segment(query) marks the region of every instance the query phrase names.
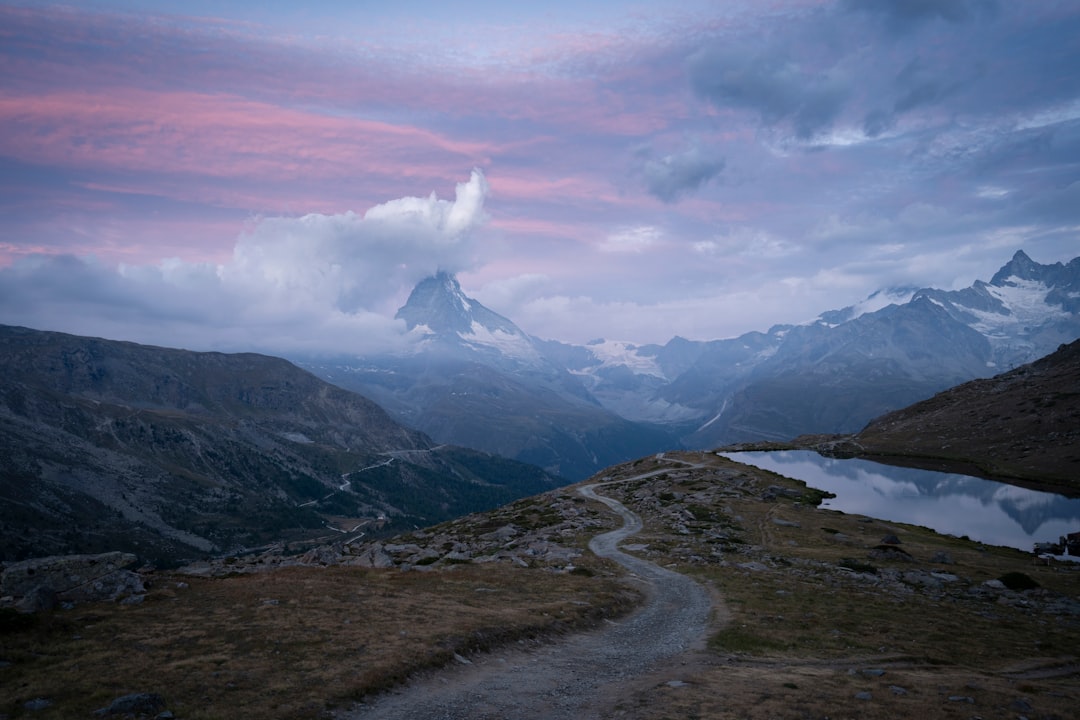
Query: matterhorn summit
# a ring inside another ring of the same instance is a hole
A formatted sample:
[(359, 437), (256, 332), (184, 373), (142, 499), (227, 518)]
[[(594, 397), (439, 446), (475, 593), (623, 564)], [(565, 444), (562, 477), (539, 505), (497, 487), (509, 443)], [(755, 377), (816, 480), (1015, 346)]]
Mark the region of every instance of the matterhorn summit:
[(540, 365), (543, 361), (531, 338), (511, 321), (464, 294), (454, 274), (441, 271), (417, 283), (405, 304), (397, 311), (395, 318), (404, 320), (410, 333), (426, 351), (435, 348), (457, 355), (477, 354), (491, 360), (497, 359), (532, 365)]

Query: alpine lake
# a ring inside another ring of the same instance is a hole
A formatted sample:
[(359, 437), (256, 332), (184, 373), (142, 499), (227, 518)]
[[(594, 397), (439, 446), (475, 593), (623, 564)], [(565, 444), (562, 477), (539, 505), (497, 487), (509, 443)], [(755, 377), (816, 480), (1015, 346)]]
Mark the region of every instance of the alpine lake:
[(812, 451), (745, 451), (719, 454), (723, 457), (805, 482), (810, 487), (832, 493), (835, 497), (824, 500), (820, 507), (842, 512), (926, 527), (942, 534), (968, 538), (985, 544), (1012, 547), (1031, 552), (1036, 542), (1057, 542), (1060, 537), (1080, 530), (1080, 500), (970, 476), (887, 465), (865, 460), (829, 458)]

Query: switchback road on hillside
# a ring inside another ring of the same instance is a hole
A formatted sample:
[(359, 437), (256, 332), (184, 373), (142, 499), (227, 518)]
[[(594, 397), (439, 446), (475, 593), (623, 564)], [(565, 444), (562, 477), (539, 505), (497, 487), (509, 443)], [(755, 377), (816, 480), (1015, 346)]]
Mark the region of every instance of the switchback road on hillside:
[(642, 519), (617, 501), (596, 493), (598, 486), (643, 479), (666, 471), (662, 470), (578, 489), (583, 496), (603, 502), (623, 518), (623, 527), (594, 537), (589, 546), (595, 553), (619, 563), (646, 586), (647, 600), (635, 613), (599, 630), (588, 632), (530, 651), (507, 650), (493, 652), (467, 666), (448, 669), (339, 716), (356, 720), (409, 718), (413, 720), (583, 720), (606, 717), (617, 702), (625, 700), (643, 678), (671, 666), (671, 680), (678, 680), (677, 655), (700, 646), (705, 636), (711, 605), (707, 590), (688, 577), (618, 551), (617, 544), (642, 529)]

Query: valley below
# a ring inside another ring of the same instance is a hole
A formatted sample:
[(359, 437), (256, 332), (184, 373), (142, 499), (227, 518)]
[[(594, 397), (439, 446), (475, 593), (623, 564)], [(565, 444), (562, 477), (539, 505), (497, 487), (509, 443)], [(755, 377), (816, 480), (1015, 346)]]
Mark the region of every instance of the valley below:
[[(656, 587), (674, 584), (610, 560), (600, 535), (622, 527), (623, 518), (573, 485), (391, 539), (328, 546), (303, 556), (230, 557), (176, 571), (147, 573), (148, 590), (138, 603), (90, 603), (30, 616), (4, 610), (0, 649), (0, 712), (10, 717), (81, 718), (135, 692), (161, 700), (145, 718), (166, 710), (177, 718), (259, 717), (298, 718), (424, 717), (411, 711), (381, 715), (380, 707), (430, 707), (438, 717), (503, 717), (470, 678), (491, 678), (521, 709), (521, 717), (713, 718), (824, 717), (1069, 717), (1077, 705), (1080, 670), (1080, 572), (1075, 565), (1032, 565), (1032, 554), (936, 534), (926, 529), (819, 509), (820, 493), (792, 480), (700, 451), (658, 454), (609, 468), (587, 482), (641, 520), (641, 529), (620, 543), (624, 554), (689, 578), (711, 596), (712, 610), (703, 626), (681, 621), (691, 637), (638, 664), (616, 653), (598, 660), (588, 649), (612, 648), (608, 634), (646, 614)], [(524, 663), (518, 676), (499, 675), (516, 663)], [(447, 690), (460, 700), (440, 700)]]

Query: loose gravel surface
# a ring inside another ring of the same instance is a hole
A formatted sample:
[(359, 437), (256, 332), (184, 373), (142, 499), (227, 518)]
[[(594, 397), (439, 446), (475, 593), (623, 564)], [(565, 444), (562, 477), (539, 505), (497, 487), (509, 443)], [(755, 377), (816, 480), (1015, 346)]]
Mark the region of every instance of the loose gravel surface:
[[(712, 605), (707, 590), (688, 577), (619, 551), (616, 545), (642, 529), (642, 519), (618, 502), (594, 492), (602, 483), (580, 488), (581, 495), (604, 503), (624, 519), (624, 527), (596, 536), (590, 543), (591, 550), (628, 568), (634, 580), (643, 584), (647, 598), (642, 608), (630, 616), (601, 629), (532, 650), (496, 652), (467, 664), (443, 671), (338, 716), (347, 719), (409, 718), (413, 720), (515, 720), (572, 718), (578, 720), (611, 716), (612, 708), (646, 683), (658, 682), (653, 674), (664, 668), (680, 667), (677, 656), (702, 646)], [(613, 482), (629, 482), (656, 474), (650, 473)]]

